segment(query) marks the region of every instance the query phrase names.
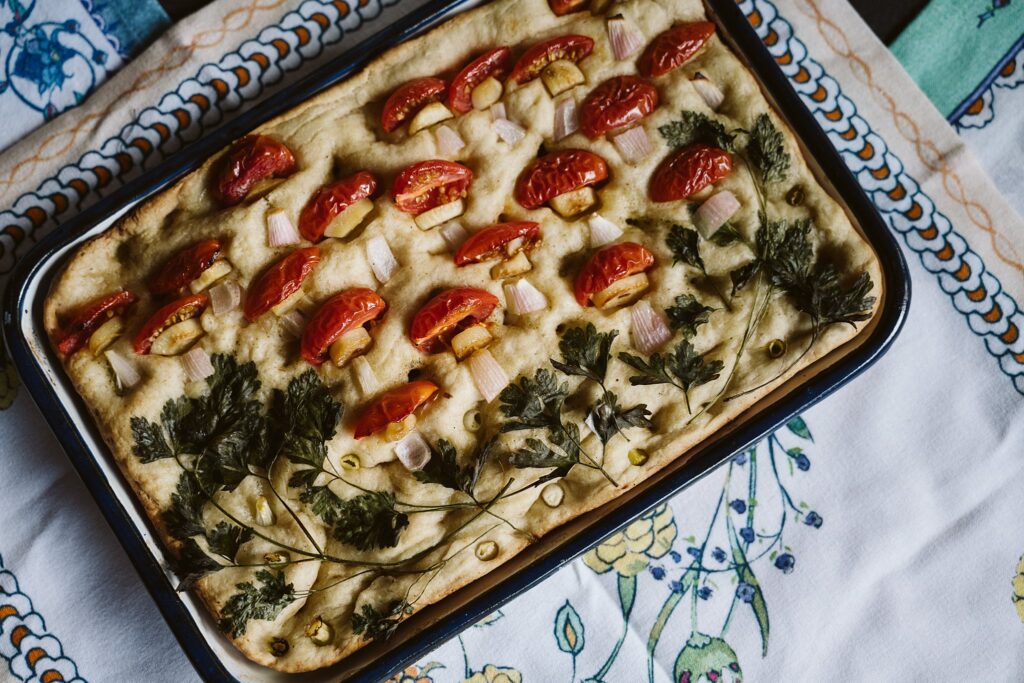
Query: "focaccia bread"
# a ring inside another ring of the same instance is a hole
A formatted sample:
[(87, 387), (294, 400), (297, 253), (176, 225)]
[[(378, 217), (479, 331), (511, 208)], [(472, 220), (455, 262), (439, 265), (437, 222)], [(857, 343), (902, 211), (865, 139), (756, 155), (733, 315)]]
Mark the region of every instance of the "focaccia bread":
[(44, 322), (69, 375), (176, 564), (177, 575), (201, 597), (234, 645), (255, 662), (283, 671), (307, 671), (338, 662), (417, 611), (493, 569), (561, 523), (608, 501), (668, 465), (762, 400), (779, 384), (858, 335), (877, 308), (880, 269), (874, 252), (813, 175), (790, 132), (770, 107), (752, 76), (715, 33), (699, 0), (628, 0), (603, 9), (557, 0), (499, 0), (461, 15), (377, 59), (364, 71), (266, 124), (80, 248), (51, 288)]

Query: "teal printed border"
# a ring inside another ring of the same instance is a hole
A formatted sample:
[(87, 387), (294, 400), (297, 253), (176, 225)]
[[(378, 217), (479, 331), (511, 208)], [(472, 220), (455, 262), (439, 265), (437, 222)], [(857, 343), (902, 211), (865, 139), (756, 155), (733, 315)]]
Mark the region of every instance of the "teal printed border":
[(959, 130), (970, 128), (978, 129), (986, 127), (995, 118), (995, 96), (998, 89), (1013, 89), (1024, 84), (1024, 35), (1022, 35), (1006, 54), (971, 94), (960, 103), (947, 119)]

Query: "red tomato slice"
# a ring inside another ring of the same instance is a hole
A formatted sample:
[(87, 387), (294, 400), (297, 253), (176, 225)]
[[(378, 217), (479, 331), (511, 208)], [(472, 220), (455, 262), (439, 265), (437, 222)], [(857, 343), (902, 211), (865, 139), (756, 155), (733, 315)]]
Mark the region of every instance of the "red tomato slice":
[(732, 169), (732, 160), (728, 152), (718, 148), (702, 144), (693, 144), (678, 150), (661, 162), (655, 171), (650, 182), (649, 193), (651, 199), (656, 202), (665, 202), (681, 200), (693, 195), (730, 174)]
[(580, 11), (585, 8), (590, 0), (548, 0), (549, 7), (556, 16), (563, 16), (573, 12)]
[(589, 138), (594, 139), (610, 131), (626, 126), (642, 119), (652, 113), (659, 103), (659, 96), (656, 88), (645, 80), (631, 75), (623, 75), (606, 80), (587, 95), (580, 108), (580, 128)]
[(550, 153), (534, 162), (522, 172), (517, 181), (515, 189), (515, 198), (524, 208), (531, 209), (537, 208), (556, 196), (604, 181), (608, 176), (608, 167), (603, 158), (589, 151), (580, 149), (568, 149)]
[(493, 225), (485, 228), (475, 233), (465, 240), (455, 253), (454, 258), (455, 265), (459, 267), (488, 260), (495, 257), (507, 258), (516, 254), (506, 252), (506, 245), (517, 239), (522, 239), (523, 243), (519, 250), (528, 249), (540, 238), (539, 224), (531, 221), (520, 221)]
[(456, 162), (441, 160), (427, 160), (410, 165), (402, 170), (395, 179), (392, 188), (392, 197), (399, 210), (414, 215), (418, 215), (433, 208), (459, 199), (467, 195), (474, 173), (467, 167)]
[(305, 360), (314, 365), (320, 365), (326, 358), (328, 348), (341, 336), (351, 330), (382, 317), (387, 309), (387, 303), (374, 291), (366, 288), (354, 288), (342, 292), (328, 299), (317, 311), (308, 322), (301, 341), (301, 354)]
[(299, 289), (305, 279), (320, 261), (320, 249), (314, 246), (295, 250), (271, 266), (250, 285), (243, 309), (245, 316), (251, 323), (274, 306), (286, 299)]
[(158, 310), (145, 322), (136, 336), (133, 343), (135, 354), (144, 355), (148, 354), (153, 343), (164, 330), (177, 323), (200, 315), (208, 304), (208, 296), (204, 293), (199, 293), (186, 296), (171, 302)]
[(447, 88), (446, 83), (441, 79), (430, 77), (423, 77), (407, 82), (394, 91), (384, 104), (381, 121), (383, 129), (389, 133), (397, 129), (425, 105), (431, 102), (440, 100)]
[(58, 350), (61, 354), (69, 355), (83, 347), (93, 333), (109, 318), (122, 313), (137, 301), (137, 297), (129, 291), (123, 290), (113, 294), (100, 297), (82, 306), (61, 329), (61, 335), (56, 344)]
[(368, 171), (360, 171), (354, 175), (319, 188), (310, 198), (300, 213), (298, 230), (305, 239), (314, 242), (319, 241), (332, 220), (350, 206), (360, 200), (374, 195), (378, 185), (376, 177)]
[(429, 353), (435, 353), (443, 350), (449, 338), (467, 325), (486, 319), (499, 304), (499, 300), (492, 293), (476, 288), (453, 288), (445, 291), (435, 296), (422, 307), (412, 320), (409, 336), (412, 342), (419, 350)]
[(291, 151), (283, 144), (267, 136), (261, 135), (249, 135), (236, 142), (220, 161), (216, 182), (214, 186), (214, 194), (221, 203), (228, 206), (234, 205), (242, 201), (258, 181), (270, 177), (280, 178), (290, 176), (296, 169), (296, 161)]
[(391, 423), (400, 422), (415, 411), (438, 392), (439, 388), (430, 381), (421, 380), (406, 384), (390, 390), (379, 396), (361, 413), (354, 428), (354, 438), (361, 439), (384, 430)]
[(638, 69), (641, 75), (650, 78), (661, 76), (677, 68), (694, 57), (705, 45), (715, 31), (715, 23), (701, 21), (676, 25), (655, 37), (642, 54), (638, 62)]
[(168, 260), (150, 281), (150, 290), (157, 295), (169, 294), (177, 291), (186, 286), (197, 278), (215, 262), (221, 251), (221, 243), (216, 240), (204, 240), (179, 252)]
[(578, 62), (591, 53), (595, 42), (589, 37), (581, 35), (564, 35), (547, 40), (537, 44), (528, 49), (517, 61), (510, 76), (510, 80), (518, 84), (523, 84), (539, 76), (541, 72), (548, 64), (561, 59), (565, 59)]
[(503, 46), (485, 53), (471, 62), (453, 79), (448, 92), (449, 107), (456, 113), (465, 113), (473, 110), (472, 97), (472, 90), (490, 76), (500, 80), (507, 70), (511, 55), (510, 47)]
[(591, 305), (590, 299), (592, 295), (602, 291), (620, 279), (648, 270), (654, 265), (654, 256), (645, 246), (631, 242), (610, 244), (593, 253), (577, 276), (574, 286), (574, 296), (580, 305), (586, 307)]

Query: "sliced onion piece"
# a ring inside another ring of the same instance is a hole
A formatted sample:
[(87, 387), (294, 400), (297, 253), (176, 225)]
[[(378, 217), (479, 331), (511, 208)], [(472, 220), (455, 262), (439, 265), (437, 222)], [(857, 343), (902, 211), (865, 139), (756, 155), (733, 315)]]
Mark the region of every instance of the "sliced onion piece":
[(297, 229), (288, 217), (285, 211), (281, 209), (275, 209), (267, 213), (268, 243), (270, 247), (276, 247), (289, 245), (299, 243), (301, 239)]
[(590, 228), (590, 247), (599, 247), (613, 242), (623, 235), (623, 230), (615, 223), (605, 218), (599, 214), (595, 213), (587, 220)]
[(516, 123), (504, 118), (500, 118), (493, 121), (492, 126), (499, 137), (509, 145), (515, 145), (525, 137), (526, 132), (523, 127)]
[(606, 27), (610, 45), (615, 59), (621, 61), (638, 51), (644, 44), (644, 38), (634, 23), (622, 15), (618, 14), (608, 19)]
[(508, 376), (501, 366), (485, 348), (475, 353), (466, 361), (473, 380), (484, 399), (489, 402), (496, 398), (509, 383)]
[(506, 108), (503, 102), (498, 102), (493, 105), (489, 109), (492, 121), (495, 121), (501, 119), (507, 119), (507, 113)]
[(181, 357), (181, 361), (187, 376), (190, 381), (199, 381), (212, 375), (215, 371), (210, 358), (205, 350), (197, 346), (189, 351)]
[(107, 349), (104, 353), (115, 376), (116, 383), (119, 389), (124, 390), (130, 389), (140, 381), (141, 377), (131, 361), (112, 349)]
[(380, 389), (380, 383), (372, 367), (364, 356), (357, 356), (352, 363), (355, 374), (356, 381), (363, 396), (366, 397), (374, 394)]
[(237, 309), (241, 301), (241, 289), (237, 282), (231, 281), (218, 284), (209, 290), (210, 303), (213, 313), (218, 316), (223, 315)]
[(447, 156), (451, 156), (456, 154), (465, 147), (466, 143), (458, 133), (446, 125), (441, 125), (435, 131), (439, 149), (442, 155)]
[(548, 308), (548, 301), (544, 294), (538, 290), (526, 279), (520, 279), (516, 283), (504, 285), (507, 306), (512, 313), (518, 315), (523, 315)]
[(710, 109), (717, 110), (724, 101), (725, 97), (723, 92), (713, 81), (706, 77), (703, 73), (697, 72), (691, 80), (692, 85), (705, 102)]
[(653, 309), (649, 302), (644, 299), (634, 304), (631, 309), (631, 329), (634, 347), (643, 354), (650, 354), (659, 348), (672, 338), (672, 332), (663, 316)]
[(724, 190), (715, 194), (704, 202), (697, 210), (694, 223), (704, 238), (708, 239), (720, 228), (741, 208), (741, 204), (731, 191)]
[(576, 100), (571, 95), (559, 101), (556, 105), (554, 116), (554, 126), (553, 137), (556, 142), (561, 140), (576, 132), (579, 128), (578, 112)]
[(468, 233), (462, 224), (456, 221), (452, 221), (441, 227), (440, 232), (451, 251), (455, 252), (468, 236)]
[(430, 445), (419, 431), (414, 429), (410, 432), (395, 445), (394, 451), (401, 464), (411, 471), (420, 470), (427, 465), (431, 457)]
[(627, 162), (632, 163), (638, 162), (651, 153), (652, 147), (645, 129), (641, 126), (636, 126), (612, 137), (612, 141), (620, 153)]
[(280, 316), (281, 323), (290, 334), (295, 337), (302, 337), (306, 324), (306, 319), (302, 312), (293, 308)]
[(367, 258), (376, 278), (383, 284), (389, 280), (399, 267), (399, 263), (395, 258), (386, 239), (382, 236), (376, 236), (367, 241), (366, 248)]

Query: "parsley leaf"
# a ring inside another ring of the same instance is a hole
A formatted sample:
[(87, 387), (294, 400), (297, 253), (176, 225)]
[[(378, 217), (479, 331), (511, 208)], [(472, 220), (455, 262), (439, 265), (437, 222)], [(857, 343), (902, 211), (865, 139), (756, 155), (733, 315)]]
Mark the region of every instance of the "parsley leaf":
[(342, 499), (325, 486), (306, 489), (299, 498), (310, 505), (312, 511), (320, 517), (331, 530), (334, 539), (362, 551), (396, 547), (401, 532), (409, 523), (407, 514), (395, 510), (396, 497), (390, 492), (368, 492), (350, 499)]
[(183, 472), (178, 481), (175, 493), (171, 495), (172, 501), (171, 507), (161, 513), (161, 518), (169, 533), (173, 537), (180, 540), (184, 540), (197, 535), (203, 535), (205, 531), (202, 511), (207, 499), (194, 475), (190, 472)]
[(701, 143), (717, 147), (729, 152), (735, 152), (734, 140), (736, 133), (731, 133), (726, 130), (722, 123), (696, 111), (682, 110), (680, 118), (658, 128), (659, 132), (670, 147), (678, 148), (697, 143)]
[(607, 444), (615, 435), (630, 427), (638, 427), (652, 430), (654, 426), (650, 418), (651, 412), (644, 403), (625, 409), (621, 408), (618, 404), (618, 397), (612, 392), (606, 390), (589, 412), (590, 420), (595, 432), (603, 444)]
[(179, 592), (191, 589), (204, 575), (221, 570), (223, 566), (203, 551), (194, 538), (188, 538), (178, 552), (177, 556), (172, 562), (172, 569), (181, 580), (177, 588)]
[(741, 239), (740, 233), (730, 222), (726, 222), (714, 233), (710, 236), (709, 240), (718, 246), (722, 247), (727, 246)]
[(472, 463), (466, 466), (458, 466), (456, 450), (449, 441), (442, 439), (437, 442), (432, 456), (425, 467), (412, 473), (415, 478), (424, 483), (437, 484), (453, 490), (460, 491), (472, 496), (482, 468), (489, 457), (496, 443), (495, 438), (478, 445), (472, 456)]
[(561, 425), (561, 410), (568, 393), (568, 383), (558, 384), (553, 372), (543, 368), (536, 370), (533, 380), (524, 377), (506, 387), (499, 396), (501, 413), (507, 418), (501, 428), (501, 432), (556, 427)]
[(352, 630), (354, 634), (363, 636), (364, 641), (377, 640), (386, 640), (392, 636), (400, 623), (406, 615), (412, 614), (412, 606), (405, 600), (396, 600), (380, 610), (369, 604), (363, 604), (360, 612), (354, 612), (352, 616)]
[(757, 170), (765, 183), (781, 182), (787, 178), (791, 163), (791, 159), (785, 149), (784, 136), (776, 127), (767, 113), (762, 113), (757, 117), (746, 149), (746, 153), (752, 164)]
[(699, 233), (695, 230), (676, 224), (671, 227), (666, 239), (666, 243), (673, 255), (673, 264), (682, 263), (697, 268), (702, 272), (706, 274), (705, 265), (699, 251)]
[(290, 381), (285, 391), (276, 390), (271, 401), (270, 419), (275, 439), (279, 439), (280, 452), (293, 463), (310, 465), (318, 469), (322, 467), (327, 454), (326, 443), (334, 437), (337, 425), (343, 414), (344, 407), (333, 398), (328, 389), (313, 369), (309, 369)]
[(142, 463), (150, 463), (161, 459), (173, 457), (174, 453), (168, 444), (160, 425), (141, 416), (133, 416), (130, 420), (130, 426), (134, 439), (133, 452)]
[(705, 384), (718, 378), (725, 365), (721, 360), (706, 360), (702, 354), (698, 354), (690, 342), (684, 339), (668, 354), (653, 353), (647, 362), (640, 357), (621, 352), (618, 358), (641, 374), (630, 377), (630, 383), (634, 385), (671, 384), (683, 390), (688, 412), (690, 412), (688, 393), (691, 388)]
[(261, 584), (258, 588), (251, 582), (238, 583), (235, 587), (241, 591), (231, 596), (221, 610), (221, 617), (218, 624), (221, 629), (234, 637), (239, 637), (245, 633), (248, 621), (255, 619), (262, 620), (274, 620), (284, 608), (296, 599), (293, 583), (285, 583), (285, 576), (282, 571), (272, 572), (263, 568), (256, 572), (255, 577)]
[(691, 294), (676, 295), (674, 305), (665, 309), (671, 329), (682, 331), (686, 338), (691, 338), (696, 335), (699, 327), (708, 322), (710, 315), (716, 309), (702, 304)]
[(542, 441), (534, 438), (527, 438), (525, 446), (512, 452), (510, 456), (510, 463), (517, 468), (544, 468), (551, 467), (568, 472), (570, 468), (579, 462), (577, 449), (573, 448), (568, 452), (554, 450), (549, 445)]
[(566, 329), (558, 345), (562, 355), (562, 361), (550, 360), (553, 366), (565, 374), (572, 376), (582, 376), (603, 385), (611, 346), (618, 334), (617, 330), (599, 333), (593, 324), (589, 323), (584, 327), (575, 327)]
[(813, 262), (813, 249), (809, 236), (813, 225), (810, 219), (799, 219), (792, 222), (785, 220), (770, 221), (762, 214), (761, 223), (755, 237), (755, 260), (732, 271), (733, 294), (741, 289), (757, 274), (763, 272), (767, 275), (770, 284), (783, 290), (788, 290), (807, 280), (811, 274)]
[(233, 562), (241, 546), (253, 538), (253, 530), (249, 528), (243, 528), (221, 520), (214, 529), (206, 532), (207, 543), (212, 551)]

